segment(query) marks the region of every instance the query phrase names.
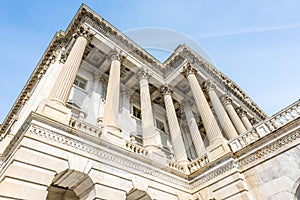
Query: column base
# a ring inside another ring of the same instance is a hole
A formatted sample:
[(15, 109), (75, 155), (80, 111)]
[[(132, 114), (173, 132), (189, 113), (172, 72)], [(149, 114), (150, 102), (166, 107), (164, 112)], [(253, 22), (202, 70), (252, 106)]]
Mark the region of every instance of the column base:
[(209, 159), (210, 162), (218, 159), (231, 152), (231, 151), (228, 145), (228, 141), (225, 139), (217, 139), (211, 143), (207, 148), (207, 155)]
[(68, 125), (71, 117), (71, 110), (61, 103), (54, 100), (51, 100), (47, 99), (40, 104), (37, 110), (37, 112), (43, 115), (52, 119)]
[(155, 161), (161, 164), (166, 165), (167, 165), (167, 159), (165, 154), (158, 146), (151, 145), (143, 147), (148, 151), (148, 156), (150, 159)]
[(123, 147), (125, 143), (124, 144), (123, 134), (121, 133), (121, 129), (117, 127), (109, 126), (105, 126), (101, 128), (101, 131), (100, 138), (104, 140), (119, 146), (121, 146)]

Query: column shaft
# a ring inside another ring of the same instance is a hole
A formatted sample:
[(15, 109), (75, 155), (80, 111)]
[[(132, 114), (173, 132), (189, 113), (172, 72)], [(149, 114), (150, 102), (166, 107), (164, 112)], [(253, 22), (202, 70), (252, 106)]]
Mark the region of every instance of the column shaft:
[(194, 73), (195, 72), (187, 72), (187, 77), (198, 109), (205, 128), (208, 138), (210, 145), (214, 140), (219, 139), (223, 139), (223, 136), (220, 129), (207, 101), (203, 92)]
[(240, 107), (237, 109), (237, 112), (240, 118), (247, 130), (251, 129), (252, 127), (252, 125), (247, 117), (247, 111)]
[(205, 153), (205, 146), (201, 137), (201, 135), (199, 131), (198, 126), (190, 105), (186, 103), (183, 104), (186, 104), (182, 106), (184, 106), (184, 110), (186, 118), (191, 135), (194, 145), (198, 157), (199, 157)]
[(166, 110), (168, 122), (169, 127), (172, 140), (174, 149), (174, 154), (175, 152), (176, 159), (178, 162), (183, 161), (187, 161), (187, 156), (183, 140), (181, 133), (180, 128), (174, 107), (170, 89), (166, 87), (164, 87), (163, 90), (164, 95), (164, 99)]
[(118, 128), (118, 115), (119, 105), (120, 85), (120, 70), (121, 64), (118, 55), (114, 52), (113, 52), (110, 70), (108, 83), (107, 88), (106, 100), (104, 108), (103, 122), (103, 126), (108, 126), (116, 128)]
[(156, 136), (157, 138), (157, 131), (155, 130), (153, 116), (151, 100), (149, 88), (149, 83), (147, 77), (148, 74), (145, 70), (141, 69), (138, 73), (140, 89), (141, 112), (142, 116), (142, 131), (143, 143), (144, 147), (156, 147), (158, 146)]
[(73, 84), (82, 59), (85, 48), (87, 44), (87, 38), (83, 36), (80, 35), (76, 40), (64, 65), (50, 93), (49, 98), (50, 99), (58, 102), (64, 105), (66, 104), (69, 95)]
[(215, 91), (215, 86), (210, 82), (206, 82), (206, 89), (208, 90), (208, 94), (212, 103), (213, 107), (215, 111), (221, 126), (223, 129), (228, 139), (234, 138), (234, 137), (238, 136), (238, 134), (233, 125), (222, 104)]
[(239, 134), (243, 133), (247, 130), (246, 129), (241, 120), (237, 114), (231, 103), (232, 101), (230, 97), (227, 96), (229, 95), (226, 95), (222, 97), (222, 100), (225, 108), (227, 112), (235, 127)]

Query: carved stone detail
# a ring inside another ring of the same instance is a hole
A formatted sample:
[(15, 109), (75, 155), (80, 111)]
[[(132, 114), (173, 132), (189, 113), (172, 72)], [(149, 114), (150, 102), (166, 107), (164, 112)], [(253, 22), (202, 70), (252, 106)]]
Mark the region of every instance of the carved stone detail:
[(225, 94), (226, 95), (221, 96), (221, 102), (225, 105), (233, 103), (232, 102), (231, 96), (230, 98), (229, 95)]
[(190, 189), (188, 182), (183, 181), (178, 178), (178, 179), (148, 167), (142, 165), (138, 163), (116, 155), (101, 149), (97, 148), (75, 139), (55, 133), (49, 130), (40, 127), (36, 125), (32, 125), (29, 129), (31, 133), (48, 139), (52, 141), (60, 143), (82, 151), (98, 156), (102, 159), (106, 161), (110, 164), (115, 163), (120, 166), (141, 172), (152, 176), (172, 183), (185, 188)]
[(147, 79), (148, 81), (148, 78), (152, 75), (150, 71), (146, 70), (148, 69), (141, 68), (137, 73), (137, 76), (139, 80), (143, 79)]
[(216, 89), (216, 85), (211, 81), (210, 80), (206, 80), (203, 85), (203, 89), (207, 91), (211, 90), (215, 90)]
[(236, 111), (240, 118), (241, 116), (241, 118), (247, 116), (247, 111), (241, 107), (238, 107), (236, 110)]
[(183, 67), (182, 74), (186, 77), (190, 74), (196, 74), (197, 72), (197, 68), (196, 68), (190, 64), (189, 63)]
[(85, 26), (81, 25), (82, 26), (79, 26), (75, 34), (74, 35), (75, 39), (76, 38), (80, 36), (81, 36), (85, 37), (89, 42), (92, 39), (95, 34), (94, 32), (90, 30), (91, 29)]
[(167, 95), (172, 95), (173, 92), (171, 88), (166, 85), (165, 85), (161, 87), (160, 90), (161, 93)]

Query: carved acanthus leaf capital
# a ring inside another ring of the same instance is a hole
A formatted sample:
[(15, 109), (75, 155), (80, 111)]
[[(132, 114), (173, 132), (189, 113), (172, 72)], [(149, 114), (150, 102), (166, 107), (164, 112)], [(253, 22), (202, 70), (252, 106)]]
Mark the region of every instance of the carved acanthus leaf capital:
[(255, 118), (256, 117), (251, 117), (249, 120), (252, 125), (253, 125), (259, 122), (260, 121)]
[(231, 97), (228, 96), (230, 95), (225, 94), (221, 97), (221, 101), (225, 106), (232, 103), (232, 101)]
[(150, 71), (144, 68), (142, 68), (137, 72), (137, 76), (139, 80), (145, 79), (149, 80), (148, 79), (152, 74)]
[(182, 107), (184, 108), (188, 107), (192, 107), (192, 101), (190, 99), (186, 99), (186, 98), (182, 100), (181, 103)]
[(195, 67), (188, 63), (189, 64), (186, 64), (183, 68), (183, 69), (181, 73), (186, 77), (188, 77), (188, 75), (192, 74), (196, 74), (197, 73), (197, 69)]
[(215, 90), (216, 86), (215, 85), (212, 81), (208, 80), (206, 80), (203, 84), (203, 89), (207, 91), (214, 90)]
[(239, 117), (243, 117), (247, 115), (247, 111), (243, 108), (242, 107), (238, 107), (236, 110), (236, 111), (239, 116)]
[(117, 60), (121, 62), (122, 64), (122, 62), (125, 58), (125, 54), (124, 56), (121, 51), (114, 49), (109, 53), (108, 58), (111, 60), (109, 61)]
[(165, 85), (164, 85), (160, 88), (160, 92), (165, 95), (172, 95), (173, 91), (171, 90), (169, 86)]
[(99, 79), (100, 83), (104, 86), (107, 85), (108, 81), (108, 77), (102, 74), (103, 75), (100, 75)]
[(79, 26), (74, 35), (75, 39), (76, 38), (80, 36), (85, 37), (89, 42), (92, 39), (95, 34), (89, 27), (82, 25), (80, 26)]

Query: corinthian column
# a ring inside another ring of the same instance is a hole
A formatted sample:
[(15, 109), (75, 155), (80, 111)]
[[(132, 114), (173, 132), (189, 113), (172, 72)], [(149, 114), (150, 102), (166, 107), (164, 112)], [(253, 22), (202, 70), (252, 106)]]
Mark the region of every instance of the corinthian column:
[(76, 39), (74, 44), (65, 63), (62, 68), (58, 76), (50, 93), (47, 101), (38, 108), (38, 112), (40, 112), (48, 116), (56, 119), (64, 123), (68, 123), (71, 115), (71, 111), (70, 111), (65, 107), (68, 98), (77, 73), (80, 66), (83, 55), (88, 41), (93, 35), (87, 27), (81, 26), (77, 31), (76, 36), (75, 34)]
[(143, 146), (147, 148), (158, 148), (158, 141), (157, 143), (158, 132), (155, 130), (153, 116), (149, 86), (148, 77), (149, 73), (144, 69), (142, 69), (138, 71), (137, 75), (139, 79), (140, 91), (141, 110), (142, 120), (142, 128)]
[(239, 134), (243, 133), (247, 130), (246, 129), (241, 120), (237, 114), (235, 110), (232, 105), (232, 100), (228, 95), (224, 95), (221, 97), (221, 101), (223, 102), (225, 108), (233, 123), (235, 127)]
[(184, 69), (183, 73), (187, 79), (191, 88), (193, 95), (202, 120), (206, 131), (209, 142), (209, 144), (211, 144), (216, 140), (220, 139), (224, 139), (220, 129), (207, 101), (195, 75), (196, 71), (197, 72), (196, 68), (192, 67), (191, 65), (187, 65)]
[(205, 146), (201, 137), (196, 120), (192, 111), (191, 104), (192, 103), (188, 100), (183, 100), (182, 103), (188, 125), (191, 135), (194, 145), (198, 157), (199, 157), (205, 153)]
[(247, 117), (247, 111), (241, 107), (239, 107), (238, 109), (237, 107), (237, 112), (239, 116), (247, 130), (251, 129), (252, 127), (252, 125)]
[(111, 64), (108, 83), (107, 88), (106, 100), (105, 102), (103, 120), (103, 126), (110, 127), (117, 129), (119, 129), (118, 122), (118, 113), (119, 105), (120, 85), (120, 66), (121, 68), (120, 55), (115, 51), (113, 51), (110, 56), (111, 56)]
[(180, 128), (173, 103), (172, 96), (171, 97), (172, 92), (170, 88), (164, 85), (161, 89), (162, 94), (163, 92), (167, 116), (171, 137), (173, 143), (174, 151), (176, 158), (177, 162), (186, 162), (187, 160), (187, 156), (183, 140), (181, 133)]
[(107, 86), (107, 90), (104, 108), (103, 120), (102, 127), (102, 131), (100, 137), (100, 138), (120, 146), (124, 146), (123, 134), (122, 134), (118, 124), (119, 103), (120, 91), (120, 80), (121, 56), (116, 50), (112, 51), (110, 55), (111, 63), (108, 82)]
[(215, 85), (210, 81), (206, 81), (205, 84), (205, 88), (207, 91), (219, 121), (221, 126), (223, 129), (229, 140), (230, 139), (236, 137), (238, 134), (235, 129), (232, 123), (223, 106), (215, 91)]

